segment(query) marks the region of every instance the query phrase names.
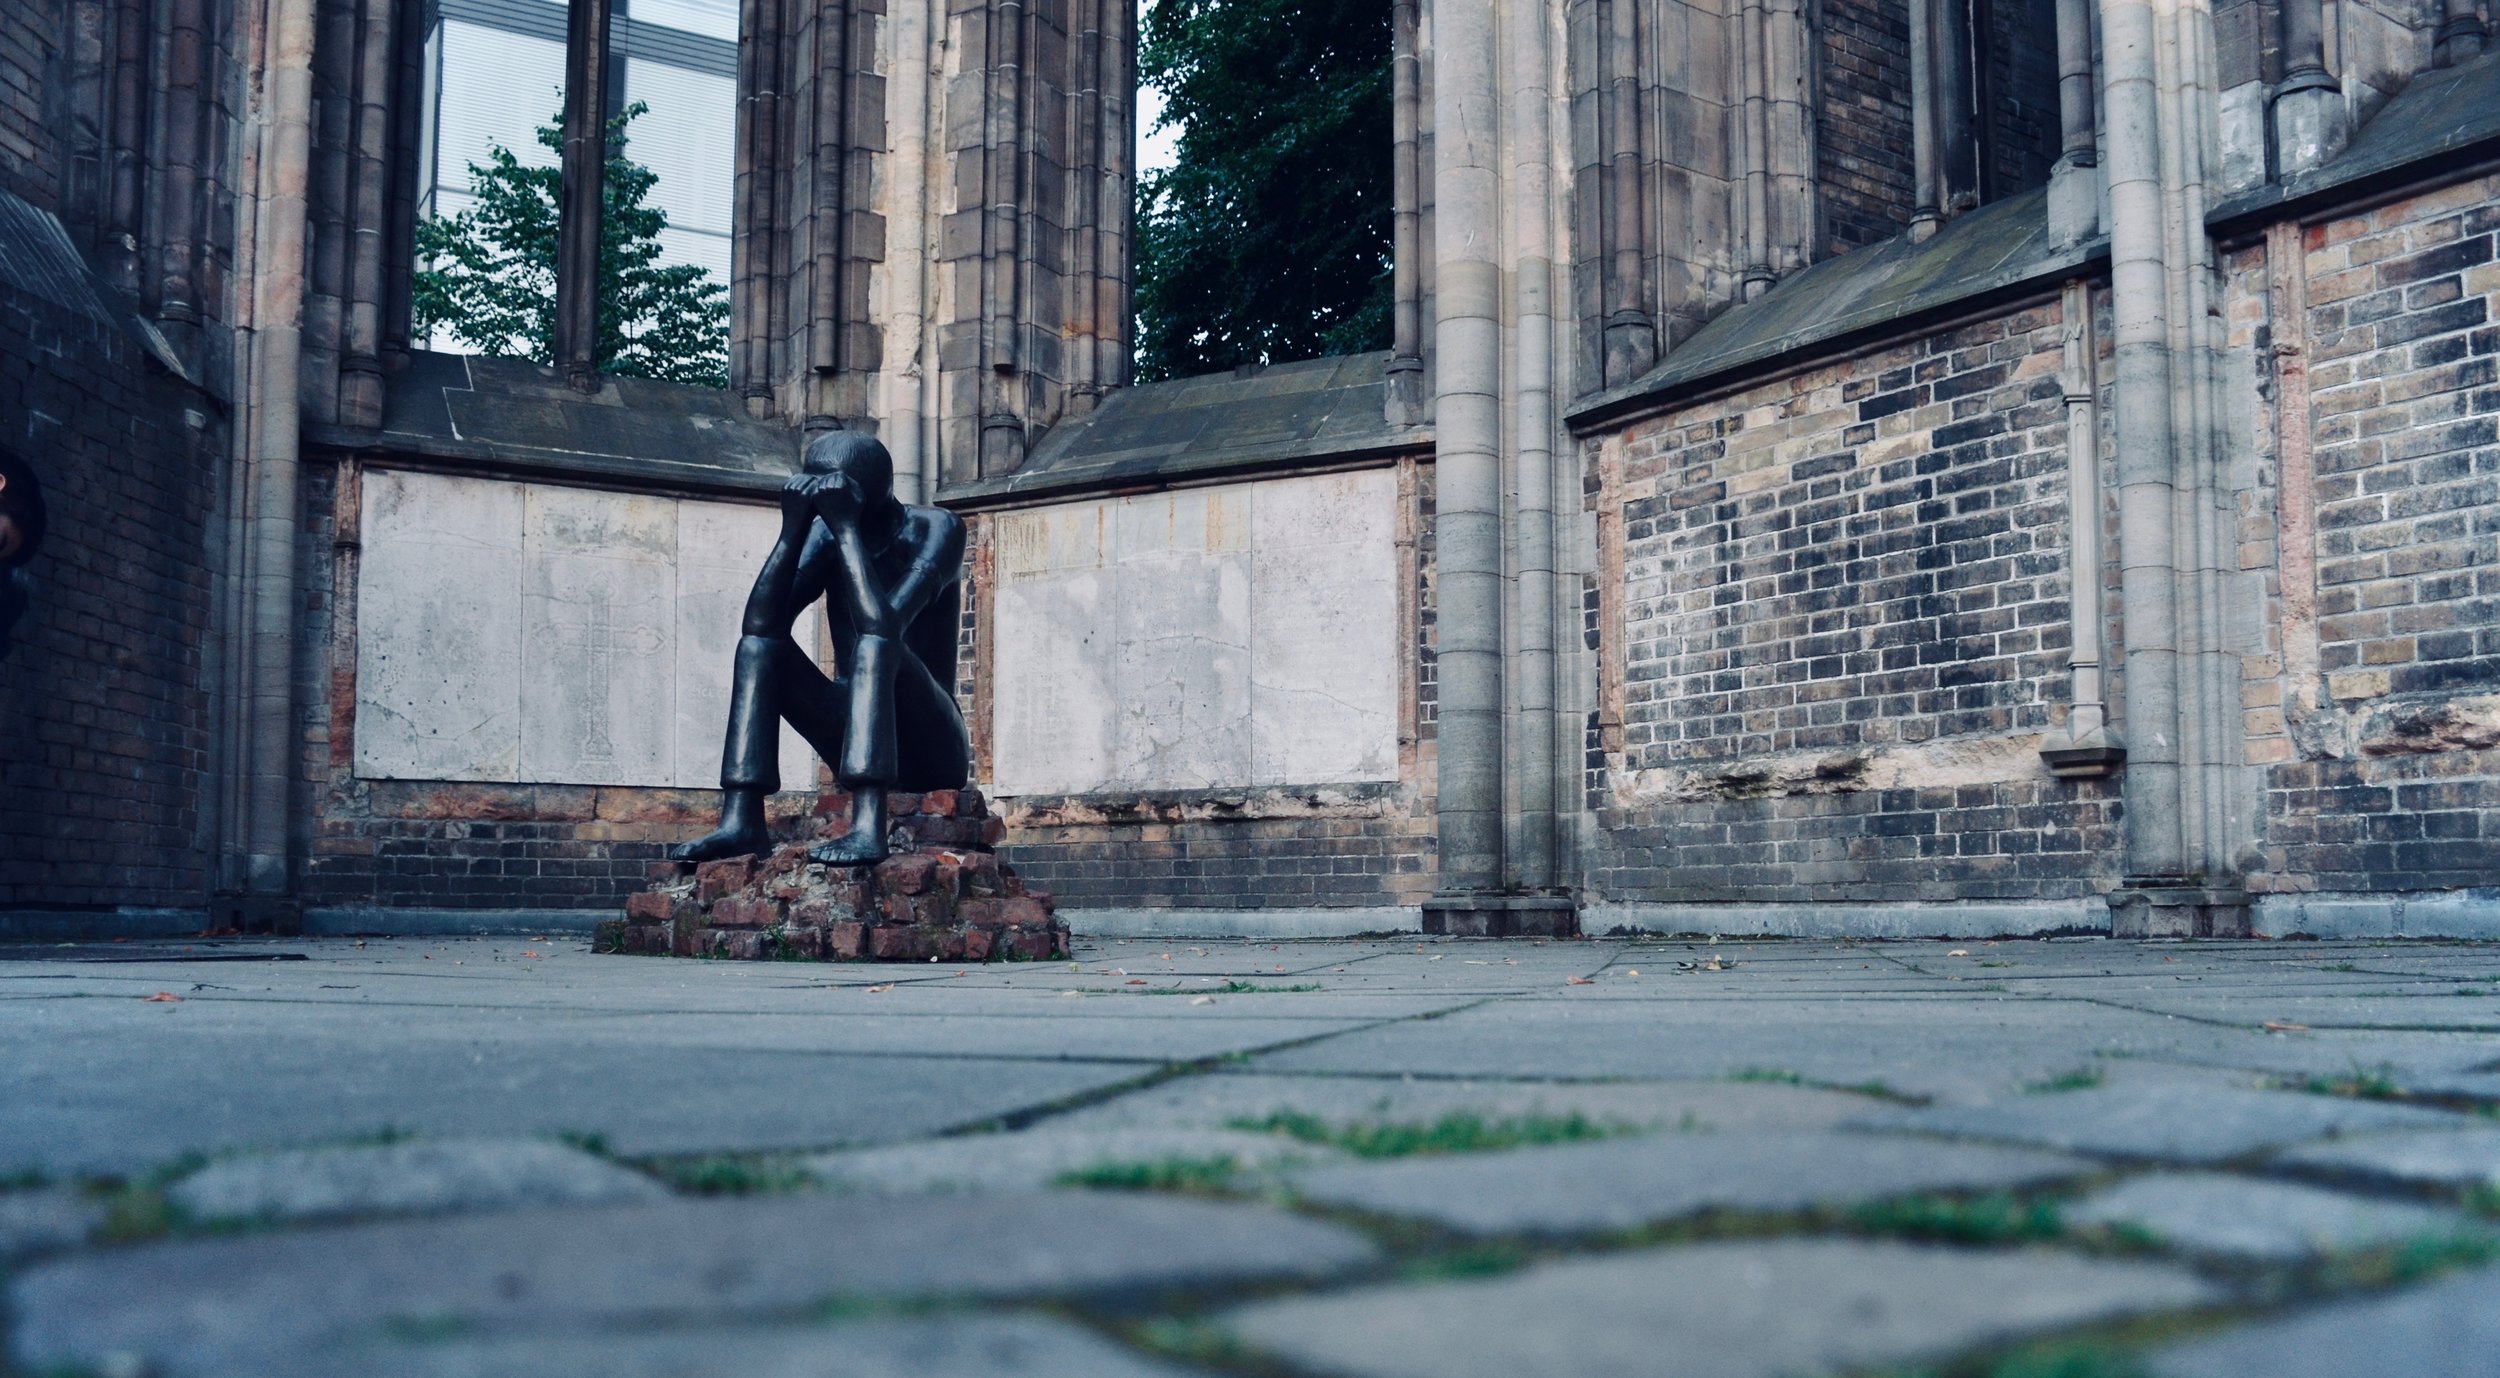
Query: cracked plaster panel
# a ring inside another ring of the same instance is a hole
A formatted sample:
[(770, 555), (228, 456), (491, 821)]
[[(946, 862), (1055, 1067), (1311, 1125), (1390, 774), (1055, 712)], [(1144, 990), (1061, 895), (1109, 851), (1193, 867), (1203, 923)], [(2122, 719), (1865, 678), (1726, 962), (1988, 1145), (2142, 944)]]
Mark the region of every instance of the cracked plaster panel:
[(514, 782), (519, 776), (521, 721), (519, 689), (523, 494), (518, 484), (372, 470), (363, 477), (358, 596), (358, 655), (355, 741), (358, 773), (365, 777)]
[[(357, 770), (365, 778), (701, 787), (716, 783), (735, 642), (746, 593), (778, 527), (769, 509), (376, 469), (365, 476), (358, 609)], [(815, 779), (805, 744), (785, 730), (782, 753), (785, 782), (802, 789)], [(796, 630), (803, 646), (817, 647), (821, 617), (812, 611)]]
[(1257, 783), (1322, 783), (1393, 779), (1397, 777), (1398, 623), (1394, 471), (1382, 469), (1255, 486), (1252, 507), (1252, 769)]
[[(779, 536), (779, 517), (772, 509), (697, 502), (678, 503), (675, 618), (675, 708), (672, 783), (685, 789), (718, 786), (732, 668), (747, 599), (763, 559)], [(779, 768), (784, 789), (806, 789), (816, 782), (814, 759), (805, 741), (785, 725), (780, 736)], [(821, 605), (812, 605), (793, 626), (794, 639), (823, 663)]]
[(1000, 517), (995, 615), (995, 789), (1003, 795), (1329, 783), (1396, 778), (1395, 474), (1383, 472), (1290, 479), (1062, 505)]
[(526, 494), (523, 601), (522, 778), (532, 781), (617, 785), (669, 780), (677, 693), (674, 624), (677, 506), (674, 500), (532, 485)]

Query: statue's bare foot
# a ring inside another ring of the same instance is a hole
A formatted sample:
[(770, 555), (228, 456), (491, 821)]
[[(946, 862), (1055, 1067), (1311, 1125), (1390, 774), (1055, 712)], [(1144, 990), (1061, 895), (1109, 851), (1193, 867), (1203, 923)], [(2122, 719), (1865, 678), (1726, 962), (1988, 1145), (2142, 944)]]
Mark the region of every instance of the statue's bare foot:
[(737, 856), (760, 855), (769, 852), (773, 845), (769, 833), (761, 829), (726, 824), (714, 832), (671, 849), (668, 855), (671, 860), (682, 862), (701, 862)]
[(832, 866), (851, 867), (873, 865), (886, 859), (889, 854), (882, 828), (867, 830), (855, 827), (843, 836), (811, 849), (809, 856), (812, 861)]

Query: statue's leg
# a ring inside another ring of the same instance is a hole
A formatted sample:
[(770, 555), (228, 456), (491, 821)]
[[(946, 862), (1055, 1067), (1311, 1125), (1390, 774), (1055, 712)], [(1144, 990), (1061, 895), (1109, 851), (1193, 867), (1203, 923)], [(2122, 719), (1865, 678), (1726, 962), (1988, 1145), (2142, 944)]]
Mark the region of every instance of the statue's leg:
[(901, 645), (886, 637), (861, 635), (850, 663), (842, 749), (836, 758), (838, 777), (853, 795), (853, 824), (848, 833), (813, 850), (810, 857), (827, 864), (851, 866), (873, 864), (887, 856), (885, 791), (895, 779), (897, 756), (894, 692), (898, 663), (911, 658)]
[(905, 655), (897, 668), (894, 692), (896, 733), (898, 748), (896, 787), (917, 792), (963, 788), (970, 780), (971, 748), (967, 729), (950, 685), (944, 687), (918, 657)]
[(781, 695), (775, 692), (781, 661), (798, 650), (787, 638), (743, 636), (735, 654), (729, 720), (724, 742), (721, 823), (714, 832), (671, 850), (672, 860), (697, 861), (768, 852), (771, 846), (763, 799), (780, 786), (777, 766)]

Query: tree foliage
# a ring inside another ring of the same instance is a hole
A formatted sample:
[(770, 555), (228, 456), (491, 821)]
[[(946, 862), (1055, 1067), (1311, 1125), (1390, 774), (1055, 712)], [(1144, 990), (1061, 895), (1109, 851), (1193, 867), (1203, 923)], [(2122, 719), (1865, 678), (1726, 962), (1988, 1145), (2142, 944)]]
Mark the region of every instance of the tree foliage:
[[(416, 243), (421, 263), (413, 284), (414, 319), (421, 332), (443, 327), (463, 346), (485, 353), (553, 363), (560, 167), (524, 165), (507, 147), (494, 144), (487, 165), (469, 164), (475, 206), (450, 216), (429, 216), (417, 226)], [(627, 127), (648, 108), (636, 101), (610, 122), (603, 199), (603, 233), (597, 284), (599, 311), (597, 362), (602, 371), (709, 386), (726, 386), (727, 290), (699, 265), (660, 265), (659, 233), (668, 225), (665, 210), (644, 204), (658, 176), (626, 156)], [(553, 124), (536, 131), (539, 144), (561, 153), (561, 113)]]
[(1392, 17), (1388, 0), (1157, 0), (1144, 22), (1138, 78), (1166, 96), (1162, 122), (1180, 130), (1176, 165), (1139, 180), (1135, 248), (1139, 379), (1149, 381), (1260, 363), (1386, 348), (1391, 341)]

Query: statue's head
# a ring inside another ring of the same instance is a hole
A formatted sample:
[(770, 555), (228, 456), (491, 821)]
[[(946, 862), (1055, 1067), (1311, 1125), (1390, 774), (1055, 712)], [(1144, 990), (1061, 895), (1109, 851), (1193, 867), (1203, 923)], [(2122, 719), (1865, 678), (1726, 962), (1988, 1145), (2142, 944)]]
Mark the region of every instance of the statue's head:
[(818, 435), (806, 446), (802, 467), (805, 473), (844, 476), (859, 493), (864, 507), (875, 507), (892, 499), (893, 465), (889, 450), (874, 437), (857, 431), (835, 430)]
[(43, 540), (48, 519), (40, 483), (30, 465), (16, 454), (0, 448), (0, 655), (6, 655), (14, 626), (29, 606), (30, 582), (24, 567), (36, 556)]

